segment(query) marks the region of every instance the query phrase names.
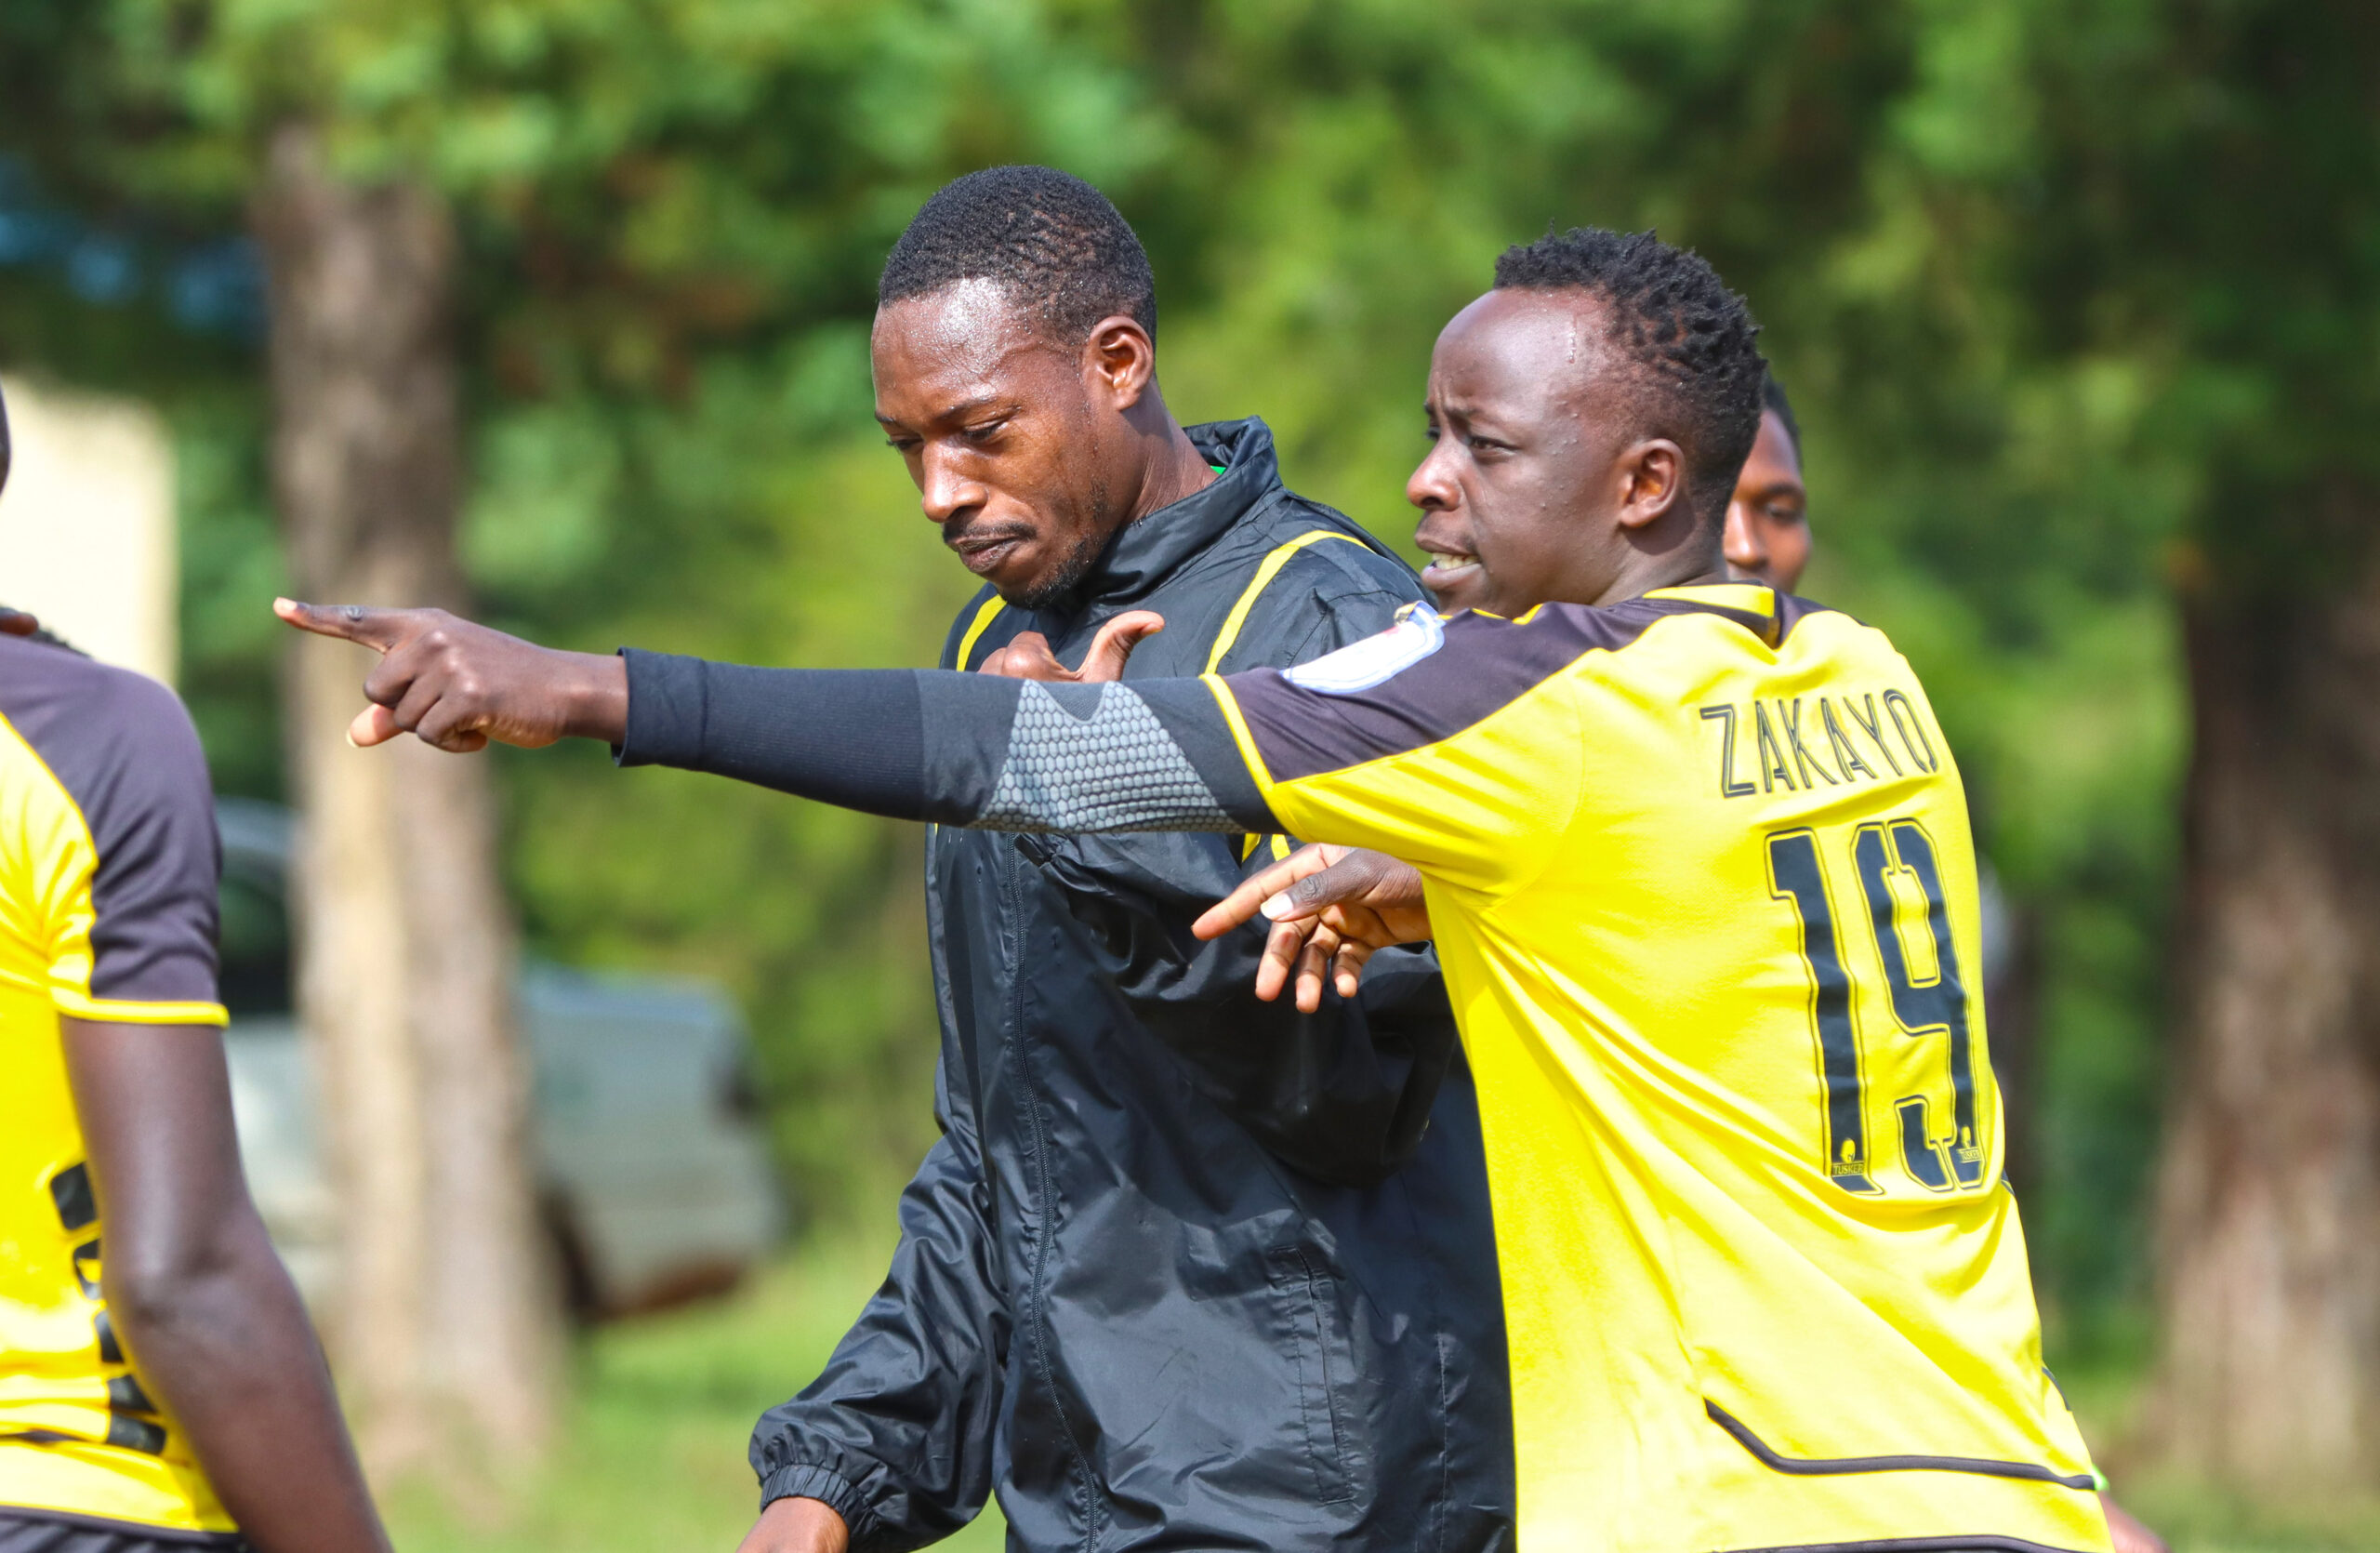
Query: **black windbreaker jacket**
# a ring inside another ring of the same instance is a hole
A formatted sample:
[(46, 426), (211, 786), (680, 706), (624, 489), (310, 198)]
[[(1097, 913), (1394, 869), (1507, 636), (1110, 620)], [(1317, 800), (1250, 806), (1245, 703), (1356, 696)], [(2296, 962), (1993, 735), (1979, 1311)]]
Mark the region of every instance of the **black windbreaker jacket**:
[[(1426, 953), (1389, 951), (1371, 962), (1360, 999), (1305, 1016), (1250, 989), (1263, 936), (1255, 926), (1202, 946), (1188, 923), (1272, 854), (1272, 842), (1210, 835), (1039, 836), (937, 829), (928, 843), (929, 919), (943, 1040), (935, 1098), (943, 1134), (901, 1200), (902, 1235), (888, 1279), (811, 1387), (760, 1420), (750, 1451), (765, 1499), (814, 1496), (845, 1517), (858, 1549), (907, 1549), (951, 1533), (998, 1489), (1013, 1548), (1480, 1550), (1508, 1546), (1514, 1490), (1501, 1306), (1476, 1109), (1442, 986)], [(988, 590), (959, 617), (942, 664), (970, 669), (1023, 629), (1043, 630), (1063, 660), (1077, 663), (1101, 622), (1130, 607), (1158, 610), (1169, 627), (1135, 650), (1127, 678), (1295, 664), (1379, 630), (1421, 591), (1409, 570), (1343, 517), (1281, 486), (1268, 429), (1254, 419), (1194, 428), (1189, 434), (1223, 474), (1210, 487), (1121, 531), (1072, 600), (1038, 613), (999, 607)]]

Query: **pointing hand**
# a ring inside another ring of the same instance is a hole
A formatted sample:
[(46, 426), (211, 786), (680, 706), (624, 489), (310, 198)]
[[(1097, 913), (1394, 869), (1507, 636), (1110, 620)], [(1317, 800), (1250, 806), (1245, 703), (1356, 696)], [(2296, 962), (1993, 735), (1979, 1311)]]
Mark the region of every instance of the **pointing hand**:
[(587, 737), (618, 744), (626, 733), (627, 683), (625, 665), (617, 657), (563, 652), (542, 647), (435, 609), (383, 609), (355, 605), (324, 606), (277, 599), (274, 613), (291, 627), (370, 646), (383, 656), (363, 686), (369, 704), (350, 725), (350, 741), (369, 748), (410, 730), (424, 742), (451, 752), (476, 751), (492, 740), (529, 748), (542, 747), (564, 737)]

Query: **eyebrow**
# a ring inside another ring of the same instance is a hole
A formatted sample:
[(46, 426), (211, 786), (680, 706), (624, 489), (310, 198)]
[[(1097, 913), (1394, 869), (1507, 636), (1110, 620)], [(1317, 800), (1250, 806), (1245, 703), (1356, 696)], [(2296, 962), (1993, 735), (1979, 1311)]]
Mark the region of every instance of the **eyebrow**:
[[(978, 410), (1001, 404), (1004, 396), (995, 393), (988, 393), (951, 405), (936, 411), (927, 418), (929, 423), (945, 422)], [(890, 427), (901, 423), (878, 412), (876, 418), (879, 424)]]

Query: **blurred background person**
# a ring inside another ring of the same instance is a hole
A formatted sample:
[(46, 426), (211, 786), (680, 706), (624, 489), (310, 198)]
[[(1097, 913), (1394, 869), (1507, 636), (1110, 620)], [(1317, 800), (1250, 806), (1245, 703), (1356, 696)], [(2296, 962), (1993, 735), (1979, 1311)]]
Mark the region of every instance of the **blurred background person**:
[(1757, 439), (1735, 487), (1726, 517), (1724, 551), (1730, 575), (1737, 579), (1760, 582), (1788, 593), (1794, 592), (1811, 554), (1806, 496), (1801, 467), (1799, 430), (1783, 387), (1772, 376), (1764, 384), (1764, 407)]

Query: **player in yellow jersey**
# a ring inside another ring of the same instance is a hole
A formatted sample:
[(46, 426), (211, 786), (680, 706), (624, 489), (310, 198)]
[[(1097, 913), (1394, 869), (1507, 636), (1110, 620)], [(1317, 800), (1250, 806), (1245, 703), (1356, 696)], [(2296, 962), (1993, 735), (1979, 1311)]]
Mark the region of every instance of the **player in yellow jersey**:
[[(165, 687), (29, 633), (30, 618), (15, 614), (0, 642), (0, 1553), (147, 1553), (209, 1544), (276, 1553), (378, 1553), (386, 1548), (306, 1315), (246, 1194), (234, 1138), (214, 974), (218, 846), (206, 770), (186, 712)], [(5, 413), (0, 413), (0, 485), (7, 470)]]
[(380, 649), (352, 737), (371, 745), (407, 730), (451, 750), (587, 736), (614, 743), (622, 761), (711, 771), (872, 812), (994, 830), (1278, 831), (1382, 849), (1416, 865), (1481, 1096), (1512, 1349), (1522, 1542), (1533, 1550), (2108, 1549), (2088, 1453), (2045, 1371), (2016, 1206), (2001, 1180), (2000, 1116), (1982, 1018), (1965, 979), (1979, 953), (1975, 866), (1962, 787), (1921, 685), (1880, 631), (1765, 587), (1726, 582), (1718, 541), (1726, 500), (1756, 431), (1763, 368), (1744, 309), (1700, 260), (1651, 239), (1580, 230), (1507, 253), (1493, 290), (1449, 324), (1434, 355), (1427, 407), (1435, 445), (1411, 482), (1435, 584), (1466, 591), (1474, 609), (1448, 621), (1417, 608), (1388, 631), (1297, 669), (1056, 685), (944, 672), (764, 670), (632, 651), (615, 657), (551, 652), (435, 612), (281, 604), (289, 623)]
[[(1423, 883), (1419, 872), (1380, 852), (1316, 844), (1253, 876), (1197, 924), (1201, 936), (1219, 936), (1262, 912), (1276, 923), (1260, 975), (1260, 992), (1269, 999), (1290, 989), (1302, 1007), (1317, 1006), (1327, 980), (1350, 992), (1373, 949), (1429, 938)], [(1762, 583), (1787, 594), (1794, 591), (1815, 549), (1801, 458), (1802, 435), (1785, 391), (1772, 377), (1764, 384), (1759, 436), (1739, 476), (1726, 516), (1723, 549), (1731, 580)], [(2115, 1553), (2165, 1553), (2166, 1545), (2158, 1534), (2103, 1493)]]

